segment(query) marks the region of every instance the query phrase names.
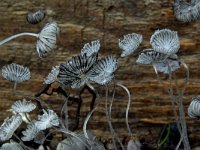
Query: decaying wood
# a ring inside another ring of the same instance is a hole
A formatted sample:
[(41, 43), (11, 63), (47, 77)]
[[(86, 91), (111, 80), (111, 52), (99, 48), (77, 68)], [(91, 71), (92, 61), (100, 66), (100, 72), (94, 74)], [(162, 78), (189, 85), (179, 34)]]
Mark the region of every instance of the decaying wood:
[[(66, 61), (70, 57), (79, 53), (84, 44), (96, 39), (100, 39), (101, 44), (100, 57), (110, 54), (119, 55), (121, 51), (118, 46), (118, 39), (125, 34), (135, 32), (143, 35), (144, 40), (139, 49), (150, 48), (149, 39), (156, 29), (160, 29), (167, 28), (178, 31), (180, 37), (181, 45), (179, 54), (188, 66), (190, 70), (190, 80), (184, 96), (184, 104), (186, 112), (189, 136), (192, 146), (199, 145), (200, 135), (199, 121), (190, 119), (187, 115), (187, 108), (193, 96), (200, 94), (200, 69), (199, 64), (200, 50), (199, 27), (200, 21), (196, 21), (191, 23), (180, 23), (174, 18), (172, 8), (173, 0), (141, 0), (143, 1), (130, 0), (51, 0), (51, 4), (48, 0), (39, 1), (23, 0), (18, 1), (14, 0), (0, 0), (0, 40), (19, 32), (39, 32), (43, 25), (49, 21), (57, 21), (61, 29), (60, 37), (57, 49), (47, 57), (43, 59), (39, 58), (35, 48), (36, 44), (36, 39), (32, 37), (21, 37), (0, 47), (0, 67), (6, 64), (13, 62), (29, 67), (32, 74), (31, 80), (18, 85), (17, 90), (27, 94), (35, 94), (43, 87), (43, 78), (50, 72), (51, 67)], [(151, 145), (155, 145), (158, 140), (159, 134), (163, 126), (167, 123), (174, 121), (170, 98), (162, 84), (157, 81), (156, 76), (152, 67), (139, 65), (135, 64), (136, 56), (131, 56), (119, 60), (119, 65), (116, 74), (116, 81), (126, 86), (130, 91), (132, 95), (132, 103), (129, 115), (129, 121), (132, 131), (145, 141)], [(104, 104), (105, 88), (95, 86), (101, 95), (101, 104), (90, 120), (88, 127), (94, 131), (97, 136), (104, 140), (110, 141), (111, 137), (109, 131), (108, 125), (106, 121)], [(125, 93), (118, 88), (116, 98), (113, 105), (112, 114), (112, 119), (113, 125), (121, 139), (128, 136), (128, 132), (125, 127), (125, 110), (127, 103), (127, 97)], [(11, 113), (7, 111), (16, 98), (12, 96), (11, 92), (12, 84), (0, 77), (0, 98), (1, 102), (0, 109), (0, 117), (1, 123)], [(47, 11), (47, 18), (38, 25), (31, 25), (26, 22), (26, 16), (28, 11), (41, 8)], [(40, 96), (46, 103), (50, 104), (58, 113), (64, 101), (61, 97), (54, 93), (51, 97), (47, 95)], [(80, 119), (82, 123), (90, 109), (91, 96), (88, 92), (84, 92)], [(74, 114), (75, 108), (73, 103), (69, 109), (69, 114)], [(180, 70), (179, 76), (182, 80), (185, 77), (184, 70)], [(70, 90), (69, 93), (73, 93), (73, 96), (77, 96), (77, 92)], [(79, 127), (81, 130), (81, 123)]]

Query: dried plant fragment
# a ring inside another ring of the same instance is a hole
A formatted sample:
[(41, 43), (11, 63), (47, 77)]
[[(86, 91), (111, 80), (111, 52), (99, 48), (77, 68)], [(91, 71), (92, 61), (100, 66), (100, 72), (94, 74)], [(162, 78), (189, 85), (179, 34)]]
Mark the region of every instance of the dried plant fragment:
[[(168, 59), (167, 55), (160, 53), (157, 52), (150, 49), (149, 50), (145, 50), (141, 53), (136, 61), (137, 63), (142, 64), (149, 64), (153, 65), (156, 70), (156, 72), (161, 72), (165, 74), (168, 74), (180, 68), (180, 64), (178, 60), (170, 58), (170, 56)], [(175, 55), (174, 55), (174, 56), (178, 57)]]

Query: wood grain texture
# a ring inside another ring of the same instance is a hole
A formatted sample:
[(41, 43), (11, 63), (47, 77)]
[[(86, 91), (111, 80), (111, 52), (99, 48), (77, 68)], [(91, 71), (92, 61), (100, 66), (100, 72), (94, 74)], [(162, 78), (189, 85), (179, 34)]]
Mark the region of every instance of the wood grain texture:
[[(105, 56), (109, 54), (118, 55), (122, 52), (118, 46), (118, 39), (124, 35), (133, 32), (142, 34), (144, 39), (139, 49), (150, 48), (149, 39), (156, 29), (160, 29), (167, 28), (178, 31), (181, 43), (179, 54), (188, 66), (190, 70), (190, 80), (184, 96), (184, 104), (186, 112), (192, 96), (200, 94), (200, 69), (199, 64), (200, 56), (199, 21), (195, 21), (191, 23), (180, 23), (174, 18), (172, 8), (173, 4), (173, 0), (139, 0), (141, 1), (132, 0), (51, 0), (51, 2), (44, 0), (19, 0), (0, 0), (0, 40), (19, 32), (39, 32), (45, 23), (54, 20), (59, 24), (61, 31), (57, 49), (47, 57), (43, 59), (39, 58), (35, 48), (36, 44), (36, 39), (32, 37), (21, 37), (0, 47), (0, 69), (4, 65), (13, 62), (29, 67), (32, 75), (31, 80), (18, 85), (18, 91), (25, 93), (36, 93), (41, 89), (44, 77), (48, 74), (52, 67), (64, 62), (72, 56), (78, 54), (85, 43), (89, 42), (96, 39), (100, 39), (101, 45), (100, 56)], [(137, 65), (135, 55), (119, 60), (119, 66), (116, 75), (116, 81), (126, 86), (130, 91), (132, 95), (132, 103), (129, 115), (129, 120), (132, 131), (151, 145), (155, 146), (158, 140), (159, 134), (164, 124), (174, 121), (171, 105), (171, 101), (169, 96), (162, 85), (157, 81), (156, 76), (152, 67), (148, 66)], [(104, 96), (105, 92), (102, 87), (96, 87), (101, 95), (101, 104), (90, 120), (88, 127), (92, 129), (98, 137), (110, 141), (111, 138), (105, 115)], [(113, 124), (121, 139), (128, 135), (125, 125), (125, 110), (127, 103), (127, 96), (118, 88), (116, 98), (113, 105), (112, 116)], [(10, 92), (14, 85), (0, 77), (0, 114), (0, 121), (3, 122), (4, 118), (10, 113), (6, 111), (17, 98), (12, 96)], [(189, 136), (192, 146), (199, 146), (200, 134), (199, 121), (190, 119), (186, 114)], [(46, 19), (38, 25), (30, 25), (26, 20), (27, 11), (40, 9), (39, 8), (45, 9), (47, 13)], [(45, 96), (41, 97), (49, 104), (52, 104), (53, 108), (59, 112), (63, 99), (55, 94), (51, 97)], [(89, 111), (90, 95), (86, 92), (84, 95), (83, 107), (81, 109), (81, 121), (83, 121)], [(184, 78), (184, 70), (182, 69), (179, 74), (180, 78)], [(69, 107), (71, 114), (76, 109)]]

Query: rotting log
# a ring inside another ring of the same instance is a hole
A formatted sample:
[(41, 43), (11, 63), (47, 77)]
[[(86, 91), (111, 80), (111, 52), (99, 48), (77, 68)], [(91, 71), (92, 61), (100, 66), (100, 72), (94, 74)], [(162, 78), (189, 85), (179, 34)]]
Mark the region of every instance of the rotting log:
[[(142, 1), (128, 0), (51, 0), (51, 2), (44, 0), (43, 1), (37, 0), (33, 1), (29, 0), (0, 0), (0, 40), (17, 33), (26, 31), (35, 32), (39, 32), (43, 25), (49, 21), (57, 21), (61, 29), (61, 33), (57, 49), (47, 57), (43, 59), (39, 58), (35, 48), (36, 43), (36, 39), (29, 37), (21, 37), (0, 47), (0, 67), (6, 64), (13, 62), (29, 67), (32, 74), (31, 80), (18, 85), (18, 91), (25, 93), (36, 93), (42, 88), (43, 79), (49, 72), (52, 66), (58, 65), (79, 52), (84, 44), (95, 39), (100, 39), (101, 45), (100, 56), (104, 56), (110, 54), (117, 55), (121, 52), (118, 46), (118, 39), (124, 35), (133, 32), (142, 34), (144, 40), (139, 49), (150, 48), (149, 39), (156, 29), (160, 29), (167, 28), (178, 31), (181, 43), (181, 47), (179, 53), (180, 57), (188, 64), (190, 71), (190, 80), (184, 96), (184, 104), (186, 112), (192, 97), (200, 93), (200, 69), (199, 64), (200, 50), (200, 43), (199, 36), (200, 30), (199, 26), (200, 22), (196, 21), (191, 23), (180, 23), (174, 18), (172, 8), (173, 0), (142, 0)], [(155, 146), (162, 128), (166, 123), (175, 121), (172, 113), (170, 98), (162, 85), (157, 81), (156, 76), (152, 67), (139, 65), (135, 63), (136, 57), (130, 56), (119, 61), (119, 67), (116, 73), (116, 80), (129, 88), (132, 95), (132, 103), (129, 115), (129, 120), (132, 131), (147, 142)], [(120, 92), (116, 95), (116, 99), (113, 106), (112, 117), (113, 124), (122, 139), (128, 135), (125, 125), (125, 109), (127, 102), (126, 95)], [(104, 111), (104, 98), (102, 97), (100, 106), (89, 121), (88, 127), (92, 129), (98, 137), (110, 141), (110, 135)], [(6, 111), (17, 98), (12, 97), (10, 92), (13, 85), (1, 77), (0, 80), (0, 102), (0, 121), (2, 122), (10, 113)], [(39, 9), (40, 8), (47, 10), (47, 17), (43, 22), (37, 25), (31, 25), (27, 23), (26, 18), (27, 11)], [(200, 122), (190, 119), (187, 115), (188, 130), (190, 139), (192, 146), (197, 146), (200, 139)], [(56, 111), (59, 111), (63, 100), (55, 94), (51, 97), (45, 96), (41, 97), (49, 104), (51, 103)], [(81, 121), (83, 121), (89, 111), (90, 99), (91, 96), (85, 91), (83, 105), (81, 109)], [(99, 87), (100, 95), (105, 93), (103, 88)], [(69, 107), (69, 110), (72, 114), (75, 108)], [(179, 73), (180, 77), (184, 77), (184, 71)]]

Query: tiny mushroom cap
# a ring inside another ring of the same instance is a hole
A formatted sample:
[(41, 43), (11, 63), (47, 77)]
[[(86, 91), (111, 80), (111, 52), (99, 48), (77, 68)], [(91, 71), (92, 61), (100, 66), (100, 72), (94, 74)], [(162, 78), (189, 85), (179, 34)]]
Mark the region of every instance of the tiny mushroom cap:
[(40, 130), (44, 130), (48, 128), (50, 128), (54, 126), (58, 126), (59, 124), (59, 118), (56, 113), (52, 110), (48, 109), (47, 111), (43, 109), (43, 115), (38, 115), (38, 121), (35, 122), (36, 127)]
[(152, 49), (146, 49), (141, 52), (143, 53), (141, 53), (136, 61), (138, 64), (152, 64), (164, 61), (166, 59), (166, 55), (155, 51)]
[(92, 41), (91, 43), (86, 43), (82, 49), (81, 50), (81, 55), (82, 55), (86, 54), (88, 57), (95, 53), (99, 53), (98, 52), (100, 49), (100, 41), (98, 40), (94, 40), (96, 41)]
[(200, 1), (198, 0), (192, 0), (191, 3), (191, 4), (193, 7), (192, 8), (192, 12), (193, 20), (196, 20), (200, 18)]
[(97, 57), (96, 53), (95, 53), (88, 57), (87, 54), (75, 56), (73, 57), (65, 63), (61, 64), (58, 76), (58, 81), (63, 85), (67, 87), (75, 88), (79, 88), (86, 84), (88, 81), (88, 76), (89, 72), (95, 63), (96, 63)]
[(179, 0), (175, 2), (174, 5), (174, 14), (175, 18), (179, 21), (186, 22), (192, 22), (190, 21), (194, 20), (192, 11), (193, 7), (192, 5), (184, 0)]
[(188, 108), (188, 114), (190, 118), (192, 118), (196, 119), (200, 118), (200, 96), (197, 96), (193, 97), (191, 102)]
[(10, 139), (15, 131), (20, 125), (22, 122), (22, 117), (18, 114), (14, 115), (9, 118), (6, 118), (0, 128), (0, 141), (5, 141)]
[(97, 61), (94, 66), (89, 72), (88, 75), (89, 79), (99, 84), (103, 85), (108, 83), (111, 82), (114, 77), (114, 75), (113, 75), (117, 68), (117, 59), (111, 56), (107, 56), (107, 57), (102, 58)]
[(13, 105), (11, 107), (13, 112), (18, 113), (27, 113), (35, 109), (36, 107), (37, 106), (33, 103), (29, 101), (26, 101), (24, 98), (23, 100), (19, 100), (13, 103)]
[(200, 1), (198, 0), (191, 0), (191, 2), (190, 3), (185, 0), (176, 0), (174, 4), (174, 15), (178, 21), (185, 22), (190, 22), (196, 20), (200, 18)]
[(139, 64), (149, 64), (153, 65), (154, 69), (155, 69), (156, 73), (161, 72), (165, 74), (168, 74), (180, 68), (180, 63), (177, 59), (177, 55), (175, 54), (169, 56), (165, 54), (157, 52), (152, 49), (146, 49), (145, 51), (144, 49), (142, 53), (141, 53), (136, 61)]
[(12, 82), (19, 83), (29, 80), (31, 76), (30, 73), (30, 72), (28, 68), (21, 65), (15, 64), (17, 63), (13, 63), (8, 65), (3, 66), (2, 70), (0, 71), (2, 71), (2, 75), (5, 79), (10, 81)]
[(44, 81), (44, 84), (50, 84), (56, 81), (57, 81), (57, 77), (59, 73), (59, 67), (61, 66), (56, 66), (51, 68), (53, 69), (51, 71), (48, 75)]
[(46, 24), (38, 35), (38, 38), (36, 48), (38, 53), (40, 57), (42, 57), (46, 54), (53, 50), (56, 46), (58, 35), (59, 37), (60, 30), (57, 23), (55, 22), (51, 22)]
[(156, 30), (152, 36), (151, 35), (150, 44), (151, 44), (154, 51), (165, 54), (169, 56), (174, 54), (177, 53), (180, 47), (180, 43), (178, 35), (176, 31), (173, 31), (169, 29), (163, 29), (161, 30)]
[(46, 14), (47, 13), (43, 10), (38, 10), (34, 12), (29, 12), (27, 15), (26, 20), (27, 18), (28, 23), (32, 24), (36, 24), (40, 22), (45, 18)]
[(179, 69), (180, 67), (180, 62), (177, 60), (166, 59), (165, 61), (159, 63), (155, 63), (154, 65), (157, 71), (160, 72), (164, 73), (165, 74), (170, 74), (170, 73), (175, 71)]
[(32, 122), (28, 124), (26, 130), (22, 131), (23, 137), (21, 139), (24, 141), (30, 141), (34, 139), (40, 131), (35, 124), (35, 122)]
[(24, 150), (19, 143), (13, 142), (15, 141), (10, 140), (10, 143), (4, 143), (0, 148), (0, 150)]
[(139, 46), (141, 43), (143, 39), (142, 35), (134, 33), (130, 34), (124, 35), (123, 39), (119, 39), (119, 43), (118, 44), (119, 46), (122, 50), (121, 57), (124, 57), (130, 55), (135, 52), (135, 51)]

